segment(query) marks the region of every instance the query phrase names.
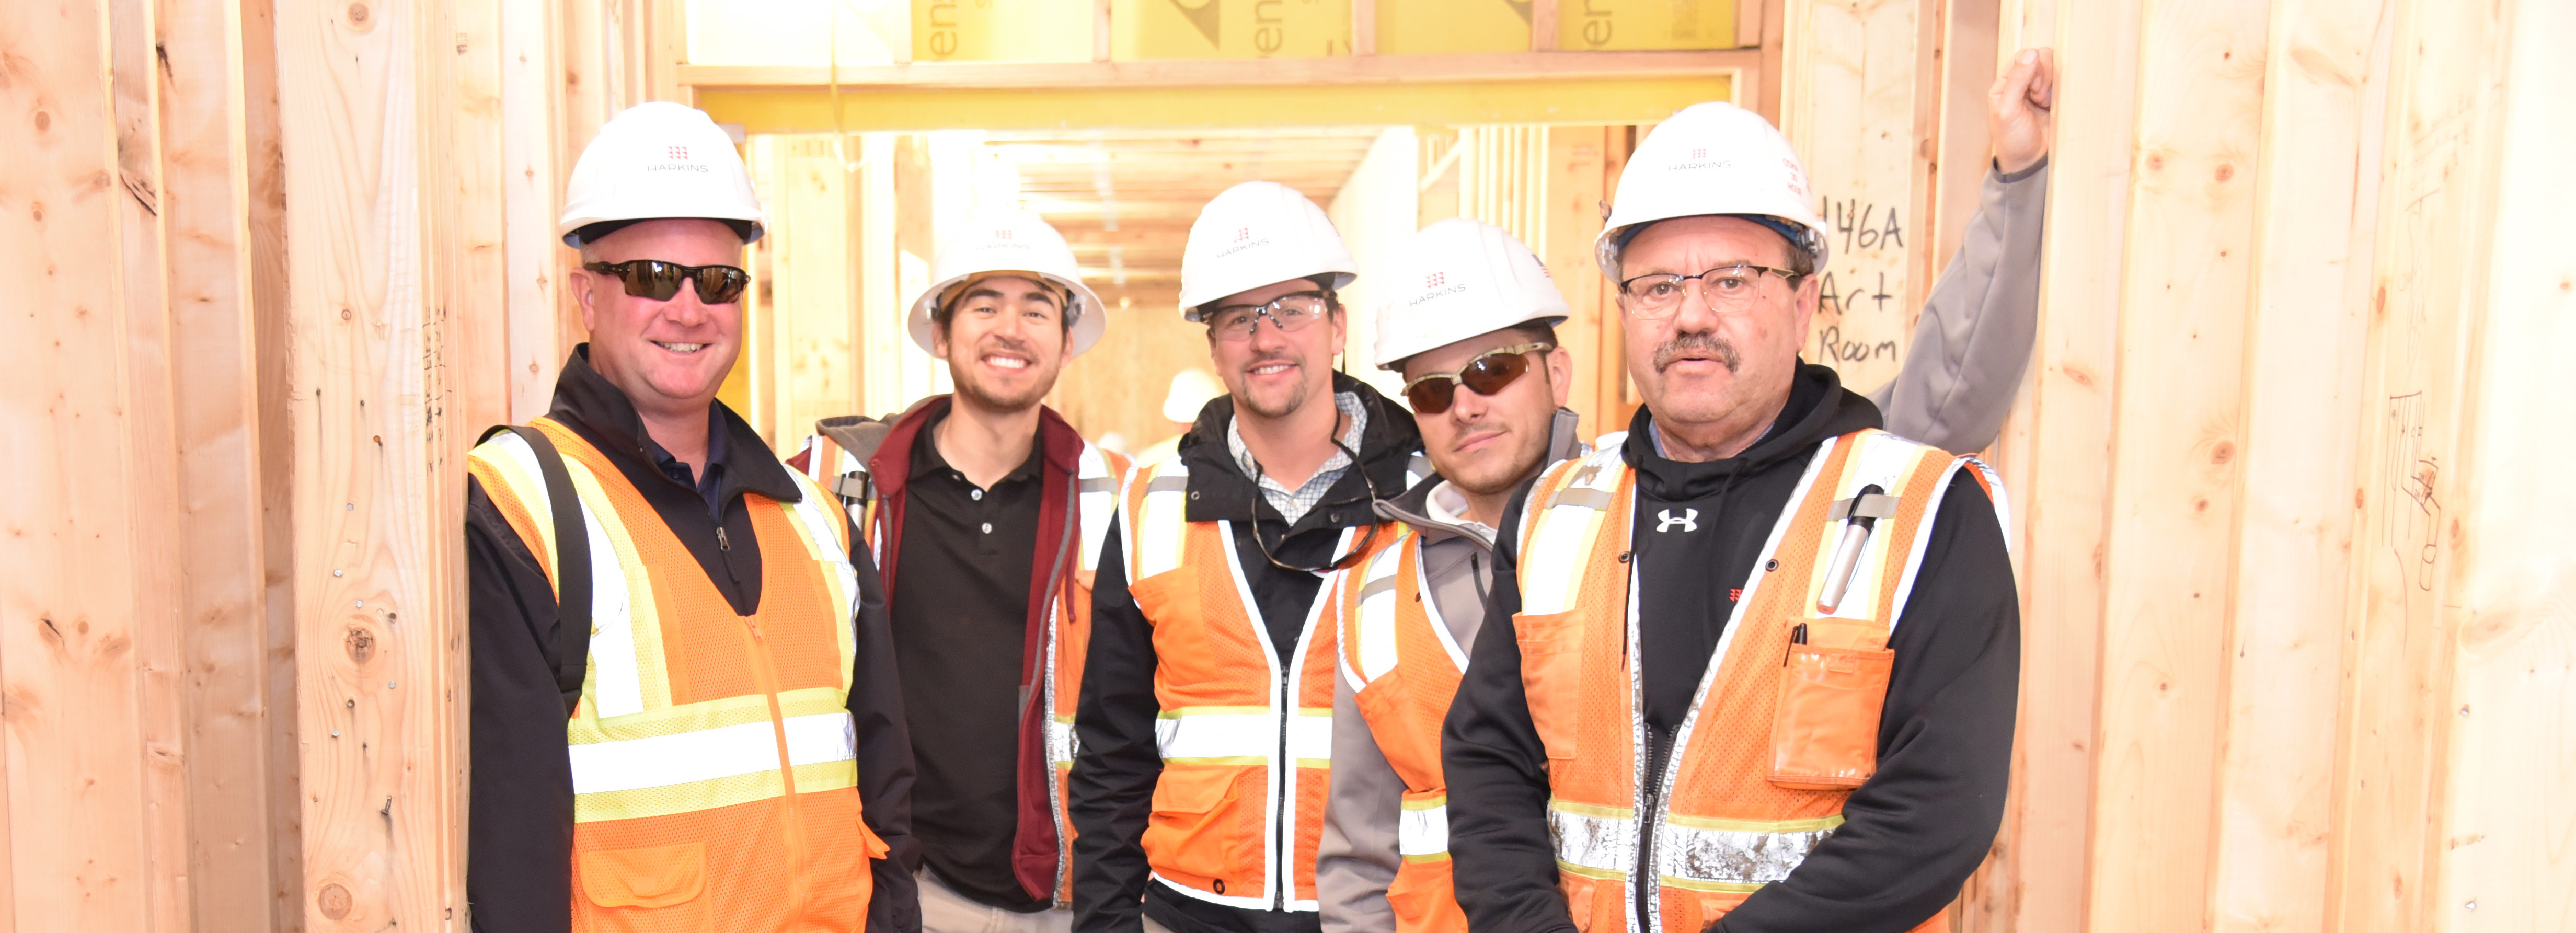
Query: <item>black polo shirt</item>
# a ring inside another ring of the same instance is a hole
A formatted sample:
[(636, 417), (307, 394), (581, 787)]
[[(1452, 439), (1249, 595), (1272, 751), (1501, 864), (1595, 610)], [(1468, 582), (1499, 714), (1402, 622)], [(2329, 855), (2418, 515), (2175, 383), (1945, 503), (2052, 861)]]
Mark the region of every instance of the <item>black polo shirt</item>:
[(1047, 900), (1030, 898), (1013, 873), (1012, 854), (1018, 823), (1017, 770), (1023, 654), (1041, 501), (1042, 449), (1034, 443), (1028, 459), (989, 488), (977, 488), (940, 455), (933, 439), (944, 414), (921, 429), (913, 446), (891, 604), (893, 638), (918, 769), (913, 801), (914, 831), (923, 844), (923, 861), (944, 883), (979, 903), (1023, 911), (1047, 909)]

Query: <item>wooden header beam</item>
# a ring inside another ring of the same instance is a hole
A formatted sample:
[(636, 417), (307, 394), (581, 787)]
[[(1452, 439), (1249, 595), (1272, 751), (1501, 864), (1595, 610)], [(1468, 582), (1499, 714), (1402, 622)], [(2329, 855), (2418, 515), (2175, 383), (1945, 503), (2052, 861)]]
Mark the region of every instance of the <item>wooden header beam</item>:
[[(901, 89), (1039, 89), (1178, 88), (1257, 85), (1370, 84), (1602, 79), (1722, 74), (1759, 67), (1758, 49), (1597, 52), (1570, 51), (1249, 59), (1106, 61), (1055, 63), (931, 62), (839, 68), (839, 86), (844, 94)], [(819, 66), (682, 66), (678, 69), (680, 83), (701, 91), (771, 91), (829, 89), (832, 70)]]

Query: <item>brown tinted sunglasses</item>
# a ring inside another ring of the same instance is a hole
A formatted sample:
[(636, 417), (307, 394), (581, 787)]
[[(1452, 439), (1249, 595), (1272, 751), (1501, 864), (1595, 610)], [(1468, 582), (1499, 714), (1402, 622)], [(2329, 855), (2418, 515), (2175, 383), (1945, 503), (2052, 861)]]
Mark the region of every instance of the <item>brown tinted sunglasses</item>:
[(590, 262), (581, 267), (589, 272), (617, 277), (622, 281), (626, 295), (667, 302), (677, 294), (684, 280), (694, 280), (698, 298), (703, 304), (714, 305), (729, 304), (738, 300), (750, 282), (749, 274), (741, 268), (724, 265), (689, 266), (657, 260), (634, 260), (620, 263)]
[(1456, 372), (1427, 374), (1406, 384), (1402, 392), (1416, 413), (1436, 415), (1445, 412), (1453, 403), (1457, 387), (1462, 384), (1480, 395), (1492, 396), (1529, 371), (1535, 365), (1530, 354), (1552, 350), (1554, 345), (1546, 343), (1529, 343), (1500, 348), (1479, 356)]

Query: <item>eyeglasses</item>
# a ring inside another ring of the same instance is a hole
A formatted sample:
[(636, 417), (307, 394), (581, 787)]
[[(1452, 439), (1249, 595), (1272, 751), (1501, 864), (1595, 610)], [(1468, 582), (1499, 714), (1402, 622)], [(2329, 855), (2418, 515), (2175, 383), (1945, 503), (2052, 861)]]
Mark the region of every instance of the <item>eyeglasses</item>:
[[(1259, 508), (1262, 498), (1256, 495), (1253, 499), (1252, 514), (1246, 520), (1260, 552), (1271, 565), (1280, 569), (1321, 575), (1347, 568), (1368, 554), (1383, 522), (1369, 522), (1367, 531), (1352, 550), (1321, 567), (1306, 567), (1283, 562), (1272, 553), (1261, 530)], [(1358, 455), (1336, 437), (1333, 441), (1334, 446), (1350, 460), (1349, 469), (1361, 477), (1368, 492), (1368, 503), (1375, 503), (1380, 496)], [(1258, 461), (1254, 461), (1257, 487), (1260, 471)]]
[(1619, 286), (1628, 313), (1640, 319), (1658, 319), (1670, 316), (1677, 311), (1691, 282), (1695, 280), (1704, 304), (1717, 313), (1738, 313), (1752, 306), (1763, 273), (1775, 274), (1785, 280), (1794, 280), (1798, 275), (1789, 270), (1746, 264), (1734, 264), (1708, 270), (1698, 275), (1684, 275), (1661, 273), (1639, 276), (1622, 281)]
[(626, 295), (658, 301), (670, 301), (678, 292), (683, 280), (694, 280), (698, 299), (709, 306), (736, 302), (750, 283), (750, 275), (741, 268), (725, 265), (690, 266), (648, 259), (617, 263), (593, 262), (584, 264), (582, 268), (593, 273), (617, 277), (622, 281)]
[(1301, 291), (1282, 295), (1265, 303), (1219, 306), (1206, 316), (1211, 333), (1218, 339), (1228, 342), (1239, 342), (1251, 339), (1261, 318), (1268, 318), (1281, 333), (1297, 332), (1324, 315), (1330, 304), (1330, 296), (1324, 291)]
[(1535, 363), (1528, 354), (1553, 350), (1553, 344), (1538, 342), (1500, 348), (1478, 356), (1456, 372), (1428, 374), (1406, 383), (1402, 393), (1417, 414), (1438, 415), (1449, 409), (1453, 403), (1458, 386), (1462, 384), (1479, 395), (1492, 396), (1529, 371)]

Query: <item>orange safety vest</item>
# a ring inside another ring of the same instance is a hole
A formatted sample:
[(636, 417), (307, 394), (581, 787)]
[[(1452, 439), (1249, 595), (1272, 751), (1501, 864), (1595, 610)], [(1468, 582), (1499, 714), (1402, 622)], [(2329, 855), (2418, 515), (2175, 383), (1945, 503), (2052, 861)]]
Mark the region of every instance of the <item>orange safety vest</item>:
[[(1074, 724), (1091, 622), (1092, 591), (1105, 535), (1118, 513), (1120, 488), (1132, 464), (1126, 457), (1085, 440), (1077, 458), (1075, 512), (1078, 519), (1076, 565), (1069, 585), (1053, 595), (1053, 625), (1044, 635), (1044, 707), (1050, 717), (1044, 724), (1044, 746), (1057, 842), (1054, 901), (1070, 904), (1072, 844), (1076, 834), (1069, 813), (1069, 777), (1077, 747)], [(856, 500), (864, 484), (865, 464), (826, 435), (816, 433), (808, 437), (805, 475), (844, 496)], [(873, 553), (883, 554), (885, 528), (877, 499), (865, 503), (862, 525), (867, 528)]]
[[(1646, 781), (1636, 742), (1644, 733), (1630, 557), (1635, 478), (1616, 447), (1550, 468), (1533, 491), (1520, 535), (1518, 571), (1523, 607), (1514, 618), (1529, 709), (1547, 753), (1551, 796), (1547, 815), (1571, 916), (1579, 930), (1696, 931), (1707, 928), (1764, 885), (1784, 879), (1843, 822), (1843, 801), (1875, 771), (1877, 734), (1893, 653), (1885, 647), (1913, 585), (1937, 507), (1954, 476), (1968, 475), (2003, 509), (2000, 487), (1983, 465), (1875, 429), (1823, 441), (1777, 521), (1661, 773)], [(1857, 518), (1873, 518), (1837, 601), (1826, 598), (1839, 549), (1849, 545)], [(1642, 843), (1651, 846), (1647, 877), (1633, 878)], [(1947, 916), (1938, 914), (1916, 930), (1945, 931)], [(1650, 916), (1648, 929), (1637, 930), (1639, 899)]]
[[(855, 653), (856, 577), (847, 557), (843, 511), (820, 487), (799, 477), (806, 495), (791, 504), (748, 493), (743, 501), (761, 552), (763, 596), (753, 615), (738, 615), (650, 504), (605, 455), (559, 422), (536, 419), (561, 454), (582, 503), (593, 566), (593, 631), (581, 699), (566, 728), (574, 792), (573, 931), (863, 930), (872, 889), (871, 860), (888, 852), (861, 819), (853, 726), (846, 707)], [(549, 574), (555, 577), (552, 512), (534, 450), (515, 434), (503, 433), (473, 449), (468, 468)]]
[(1406, 785), (1399, 807), (1398, 848), (1403, 861), (1386, 892), (1398, 933), (1465, 933), (1468, 924), (1454, 897), (1446, 815), (1446, 791), (1441, 762), (1441, 730), (1469, 657), (1440, 618), (1421, 564), (1421, 536), (1408, 528), (1393, 545), (1376, 553), (1353, 575), (1343, 574), (1337, 595), (1344, 676), (1357, 687), (1353, 699), (1380, 751)]
[[(1251, 597), (1232, 542), (1231, 521), (1191, 522), (1185, 518), (1189, 469), (1176, 457), (1133, 473), (1124, 492), (1131, 595), (1153, 628), (1158, 746), (1164, 765), (1152, 795), (1149, 822), (1141, 842), (1155, 878), (1190, 897), (1238, 909), (1317, 911), (1314, 872), (1329, 781), (1335, 641), (1331, 626), (1319, 624), (1330, 597), (1318, 593), (1291, 658), (1279, 658)], [(1353, 532), (1345, 529), (1342, 546), (1349, 546)]]

